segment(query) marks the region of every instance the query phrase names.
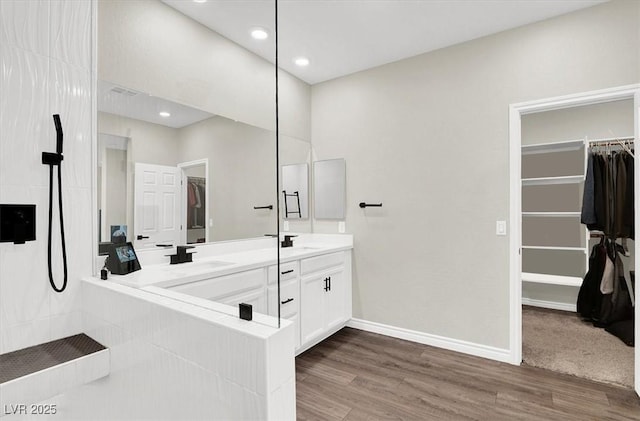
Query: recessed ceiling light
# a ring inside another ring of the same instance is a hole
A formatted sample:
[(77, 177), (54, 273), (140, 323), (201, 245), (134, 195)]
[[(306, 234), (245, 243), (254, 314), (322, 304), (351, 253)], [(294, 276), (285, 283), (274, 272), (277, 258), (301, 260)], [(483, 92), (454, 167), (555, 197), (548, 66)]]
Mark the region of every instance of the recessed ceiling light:
[(171, 116), (172, 115), (168, 112), (166, 111), (162, 111), (158, 114), (162, 117), (166, 118)]
[(267, 39), (269, 35), (268, 31), (265, 29), (260, 27), (256, 27), (251, 30), (251, 35), (254, 39), (261, 40)]
[(205, 3), (208, 1), (206, 0), (192, 0), (196, 3)]
[(310, 60), (308, 58), (304, 57), (301, 56), (294, 59), (294, 63), (298, 66), (303, 67), (307, 66), (310, 64)]

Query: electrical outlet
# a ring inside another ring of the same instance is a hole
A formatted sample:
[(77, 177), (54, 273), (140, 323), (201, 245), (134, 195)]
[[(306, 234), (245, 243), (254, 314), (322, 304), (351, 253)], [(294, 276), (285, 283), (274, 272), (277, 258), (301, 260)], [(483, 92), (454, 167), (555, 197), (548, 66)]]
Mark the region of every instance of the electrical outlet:
[(496, 235), (501, 236), (506, 236), (507, 234), (507, 228), (506, 221), (502, 220), (498, 220), (497, 222), (496, 220)]
[(209, 226), (212, 227), (213, 227), (213, 219), (210, 219), (209, 222)]
[(283, 231), (289, 231), (289, 221), (285, 220), (284, 222), (283, 220)]
[(338, 232), (341, 233), (345, 233), (346, 229), (345, 225), (345, 221), (339, 221), (338, 224)]

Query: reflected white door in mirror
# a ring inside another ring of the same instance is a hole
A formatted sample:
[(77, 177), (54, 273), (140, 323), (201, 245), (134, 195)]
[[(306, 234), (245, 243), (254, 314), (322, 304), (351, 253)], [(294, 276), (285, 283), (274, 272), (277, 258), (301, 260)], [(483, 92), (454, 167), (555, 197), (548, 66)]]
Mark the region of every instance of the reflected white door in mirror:
[(134, 177), (134, 204), (134, 245), (138, 249), (161, 244), (176, 245), (180, 239), (180, 217), (179, 206), (181, 170), (176, 167), (136, 163)]

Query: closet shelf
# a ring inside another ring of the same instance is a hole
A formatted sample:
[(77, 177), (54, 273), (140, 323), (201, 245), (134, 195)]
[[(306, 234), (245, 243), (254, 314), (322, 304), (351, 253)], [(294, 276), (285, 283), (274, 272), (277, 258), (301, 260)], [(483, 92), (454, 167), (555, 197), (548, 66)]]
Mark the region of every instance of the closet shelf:
[(582, 183), (584, 179), (584, 175), (574, 175), (572, 176), (544, 177), (540, 178), (528, 178), (522, 179), (522, 186), (543, 185), (569, 184)]
[(529, 273), (523, 272), (521, 276), (522, 282), (537, 283), (579, 287), (582, 285), (582, 278), (576, 277), (565, 276), (544, 274), (533, 273)]
[(522, 212), (522, 216), (537, 217), (579, 217), (581, 216), (581, 212)]
[(583, 247), (575, 247), (553, 246), (524, 246), (523, 244), (522, 249), (543, 250), (551, 250), (572, 251), (580, 251), (584, 253), (587, 253), (587, 248)]
[(545, 143), (526, 145), (522, 145), (522, 155), (537, 154), (556, 152), (569, 151), (574, 150), (578, 150), (583, 147), (585, 143), (585, 139), (579, 139), (577, 140), (572, 140), (559, 142)]

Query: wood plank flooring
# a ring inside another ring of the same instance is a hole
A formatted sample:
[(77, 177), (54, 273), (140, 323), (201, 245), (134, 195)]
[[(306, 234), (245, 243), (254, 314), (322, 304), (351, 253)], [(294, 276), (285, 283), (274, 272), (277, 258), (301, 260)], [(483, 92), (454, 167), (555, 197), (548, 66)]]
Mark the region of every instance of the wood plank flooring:
[(346, 328), (296, 358), (297, 420), (502, 420), (640, 420), (640, 400), (632, 390), (602, 384), (533, 367), (506, 364), (349, 328)]

